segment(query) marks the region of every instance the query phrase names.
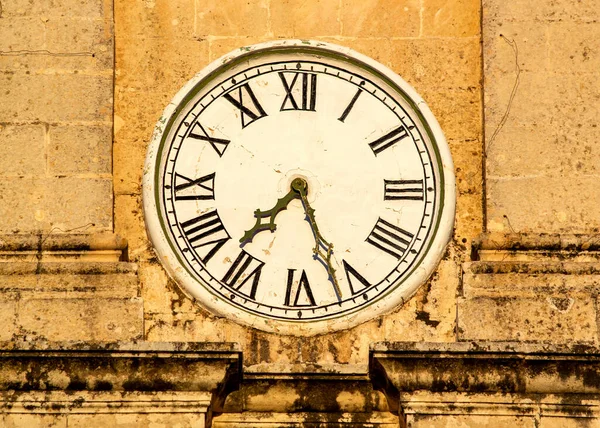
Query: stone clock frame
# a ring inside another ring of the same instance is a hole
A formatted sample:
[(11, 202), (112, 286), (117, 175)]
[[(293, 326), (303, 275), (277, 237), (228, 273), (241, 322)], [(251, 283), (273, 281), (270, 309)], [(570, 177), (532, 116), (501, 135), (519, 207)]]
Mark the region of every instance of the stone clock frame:
[[(143, 182), (144, 214), (149, 237), (161, 262), (169, 274), (182, 288), (186, 294), (214, 313), (228, 317), (237, 322), (268, 331), (297, 335), (311, 335), (349, 328), (397, 308), (413, 295), (435, 270), (452, 235), (455, 209), (455, 183), (451, 156), (442, 131), (430, 110), (414, 89), (392, 71), (373, 60), (348, 48), (316, 41), (282, 40), (241, 48), (213, 62), (187, 83), (168, 105), (157, 125), (147, 153)], [(170, 236), (166, 226), (164, 209), (158, 204), (160, 189), (159, 170), (164, 148), (172, 126), (186, 106), (203, 87), (214, 81), (219, 73), (254, 56), (278, 51), (284, 53), (311, 54), (334, 58), (359, 67), (365, 72), (375, 76), (394, 90), (397, 97), (401, 97), (412, 113), (419, 131), (426, 134), (429, 146), (435, 153), (432, 158), (438, 164), (434, 167), (439, 172), (437, 200), (439, 204), (426, 239), (411, 265), (410, 272), (401, 277), (386, 291), (376, 296), (370, 304), (348, 312), (341, 312), (339, 316), (310, 321), (305, 319), (276, 319), (251, 312), (232, 304), (200, 280), (194, 271), (187, 266), (183, 254)]]

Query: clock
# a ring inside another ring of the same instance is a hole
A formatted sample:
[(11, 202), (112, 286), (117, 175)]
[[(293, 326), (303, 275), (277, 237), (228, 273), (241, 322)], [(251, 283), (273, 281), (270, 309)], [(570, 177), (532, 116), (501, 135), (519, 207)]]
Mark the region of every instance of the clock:
[(439, 125), (425, 103), (410, 86), (388, 68), (348, 48), (322, 42), (283, 40), (241, 48), (215, 61), (186, 84), (167, 107), (157, 125), (147, 153), (143, 182), (144, 213), (148, 235), (160, 260), (173, 280), (196, 302), (213, 313), (262, 330), (295, 335), (310, 335), (348, 328), (399, 307), (430, 277), (440, 260), (451, 237), (455, 206), (455, 184), (450, 153)]

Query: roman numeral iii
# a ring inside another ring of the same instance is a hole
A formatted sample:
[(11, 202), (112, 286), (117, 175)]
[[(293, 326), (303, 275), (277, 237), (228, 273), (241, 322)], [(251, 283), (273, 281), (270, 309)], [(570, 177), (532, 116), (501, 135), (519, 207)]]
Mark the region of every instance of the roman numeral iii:
[(262, 269), (265, 263), (257, 259), (242, 250), (225, 275), (222, 280), (226, 284), (252, 299), (255, 299)]
[(384, 200), (424, 200), (424, 189), (423, 180), (384, 180)]
[(224, 227), (216, 210), (213, 210), (181, 223), (181, 226), (188, 241), (200, 258), (203, 263), (207, 263), (224, 244), (230, 237)]
[[(278, 72), (279, 76), (282, 82), (286, 95), (284, 100), (279, 111), (294, 110), (315, 111), (316, 101), (317, 75), (313, 73), (299, 72)], [(297, 99), (295, 96), (295, 89), (299, 89), (300, 95)]]
[(407, 231), (384, 220), (379, 218), (371, 233), (367, 238), (366, 241), (377, 248), (398, 259), (401, 258), (407, 249), (414, 235)]
[(402, 125), (399, 126), (378, 139), (370, 143), (369, 144), (375, 155), (377, 155), (395, 144), (403, 139), (408, 137), (408, 132), (406, 128)]
[(223, 97), (240, 110), (241, 124), (243, 129), (255, 121), (268, 115), (266, 113), (258, 101), (254, 93), (248, 83), (246, 83), (233, 90), (223, 95), (225, 96)]

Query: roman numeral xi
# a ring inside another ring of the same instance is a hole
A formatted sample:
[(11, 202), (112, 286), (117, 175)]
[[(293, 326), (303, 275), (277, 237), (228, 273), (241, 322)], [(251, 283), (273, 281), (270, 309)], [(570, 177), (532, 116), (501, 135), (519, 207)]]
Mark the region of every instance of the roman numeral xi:
[(255, 121), (267, 115), (263, 108), (258, 101), (254, 93), (248, 83), (246, 83), (224, 94), (224, 98), (240, 110), (241, 124), (243, 129)]

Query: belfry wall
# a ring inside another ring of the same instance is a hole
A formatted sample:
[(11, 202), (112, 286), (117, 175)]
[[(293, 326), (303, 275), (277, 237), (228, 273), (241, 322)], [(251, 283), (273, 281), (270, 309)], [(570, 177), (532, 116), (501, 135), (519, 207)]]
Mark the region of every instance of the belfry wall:
[[(515, 1), (481, 0), (0, 0), (0, 321), (0, 425), (9, 427), (144, 426), (237, 427), (600, 427), (599, 260), (600, 76), (600, 1), (567, 0)], [(187, 81), (211, 62), (243, 46), (278, 39), (312, 39), (349, 47), (389, 67), (417, 90), (438, 119), (452, 153), (456, 178), (456, 214), (453, 237), (434, 275), (398, 309), (350, 329), (308, 337), (263, 332), (212, 314), (185, 294), (166, 274), (148, 239), (142, 206), (142, 178), (147, 147), (164, 108)]]

